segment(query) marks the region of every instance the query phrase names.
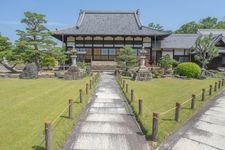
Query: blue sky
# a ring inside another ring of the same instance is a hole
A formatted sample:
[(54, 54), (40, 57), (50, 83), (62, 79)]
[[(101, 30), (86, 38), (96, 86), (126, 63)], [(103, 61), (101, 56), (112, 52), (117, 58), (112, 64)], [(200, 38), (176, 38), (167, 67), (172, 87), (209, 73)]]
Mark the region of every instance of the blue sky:
[(47, 26), (52, 30), (58, 29), (66, 27), (73, 26), (77, 19), (80, 9), (97, 10), (133, 10), (140, 9), (141, 19), (143, 24), (146, 25), (150, 22), (154, 22), (163, 25), (165, 29), (170, 30), (174, 30), (183, 24), (192, 20), (198, 21), (201, 18), (209, 16), (213, 16), (225, 21), (225, 0), (0, 0), (0, 32), (4, 35), (8, 36), (12, 42), (17, 39), (16, 33), (16, 29), (20, 29), (24, 27), (24, 26), (20, 24), (20, 21), (23, 16), (23, 11), (31, 11), (45, 14), (47, 16), (48, 24)]

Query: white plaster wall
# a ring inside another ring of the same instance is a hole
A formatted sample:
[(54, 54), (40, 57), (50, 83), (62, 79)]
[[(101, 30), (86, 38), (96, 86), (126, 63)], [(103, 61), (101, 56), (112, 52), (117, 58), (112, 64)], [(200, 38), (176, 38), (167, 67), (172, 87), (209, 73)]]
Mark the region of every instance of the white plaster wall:
[(164, 56), (168, 54), (170, 57), (171, 58), (173, 58), (173, 51), (162, 51), (162, 56)]

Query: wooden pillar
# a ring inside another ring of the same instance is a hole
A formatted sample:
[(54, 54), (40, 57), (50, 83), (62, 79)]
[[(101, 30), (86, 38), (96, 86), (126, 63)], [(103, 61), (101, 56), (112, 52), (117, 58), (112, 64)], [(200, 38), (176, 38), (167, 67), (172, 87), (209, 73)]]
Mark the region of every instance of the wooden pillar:
[(224, 79), (222, 79), (222, 86), (224, 86)]
[(212, 95), (212, 85), (210, 85), (209, 88), (209, 95)]
[(70, 113), (68, 115), (70, 119), (73, 119), (73, 100), (71, 99), (69, 99), (69, 109), (68, 113)]
[(53, 150), (52, 141), (52, 126), (51, 122), (45, 122), (45, 146), (46, 150)]
[(181, 106), (180, 103), (176, 103), (176, 107), (175, 116), (175, 121), (179, 122), (177, 121), (179, 121), (180, 111)]
[(217, 82), (215, 82), (214, 88), (214, 92), (218, 91), (217, 90)]
[(93, 41), (94, 43), (93, 38), (93, 36), (91, 36), (92, 46), (91, 59), (91, 61), (94, 60), (94, 48), (93, 43), (94, 45)]
[(221, 80), (219, 80), (218, 87), (219, 90), (221, 86)]
[(86, 94), (88, 94), (88, 87), (89, 87), (87, 82), (86, 85)]
[(80, 96), (80, 103), (82, 103), (83, 99), (83, 93), (81, 88), (79, 91), (79, 96), (80, 94), (79, 98)]
[(154, 112), (153, 111), (153, 115), (152, 128), (152, 140), (155, 141), (157, 140), (158, 128), (158, 122), (159, 114)]
[(92, 80), (90, 80), (89, 86), (90, 84), (89, 88), (92, 89)]
[(134, 99), (134, 91), (135, 90), (131, 89), (131, 99), (130, 97), (131, 103)]
[(126, 82), (126, 93), (128, 93), (128, 84)]
[(202, 89), (202, 101), (206, 100), (205, 99), (205, 89)]
[(194, 109), (195, 108), (195, 104), (196, 96), (195, 94), (192, 94), (191, 105), (191, 109)]
[(138, 108), (139, 112), (138, 114), (141, 115), (142, 113), (142, 100), (140, 98), (138, 102), (138, 106), (139, 110)]

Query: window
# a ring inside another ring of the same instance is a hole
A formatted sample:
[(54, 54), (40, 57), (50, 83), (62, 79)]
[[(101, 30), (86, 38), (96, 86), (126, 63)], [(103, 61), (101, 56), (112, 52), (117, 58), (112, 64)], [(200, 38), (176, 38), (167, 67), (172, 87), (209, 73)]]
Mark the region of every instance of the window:
[(108, 55), (108, 49), (106, 48), (102, 48), (101, 51), (101, 55)]
[(188, 62), (189, 61), (189, 57), (187, 56), (179, 56), (179, 57), (178, 61), (181, 62)]
[(115, 55), (116, 54), (116, 50), (114, 48), (110, 48), (109, 51), (109, 55)]
[(137, 56), (141, 55), (140, 54), (141, 49), (137, 48), (135, 49), (134, 50), (134, 54)]
[(85, 48), (76, 48), (78, 54), (79, 53), (86, 53), (86, 52)]
[(225, 64), (225, 56), (222, 56), (222, 64)]

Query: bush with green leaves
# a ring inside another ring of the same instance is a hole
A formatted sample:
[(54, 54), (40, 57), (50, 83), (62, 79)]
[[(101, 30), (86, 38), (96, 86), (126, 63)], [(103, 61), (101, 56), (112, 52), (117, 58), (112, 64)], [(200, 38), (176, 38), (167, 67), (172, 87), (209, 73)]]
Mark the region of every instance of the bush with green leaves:
[(190, 78), (198, 78), (201, 72), (201, 68), (196, 63), (188, 62), (183, 62), (185, 63), (181, 63), (177, 66), (176, 71), (176, 73), (181, 76), (186, 76)]
[(159, 61), (159, 63), (162, 69), (163, 67), (164, 71), (164, 74), (166, 74), (167, 70), (173, 66), (173, 65), (176, 66), (178, 62), (172, 58), (169, 57), (171, 56), (167, 54), (163, 56), (162, 56)]

